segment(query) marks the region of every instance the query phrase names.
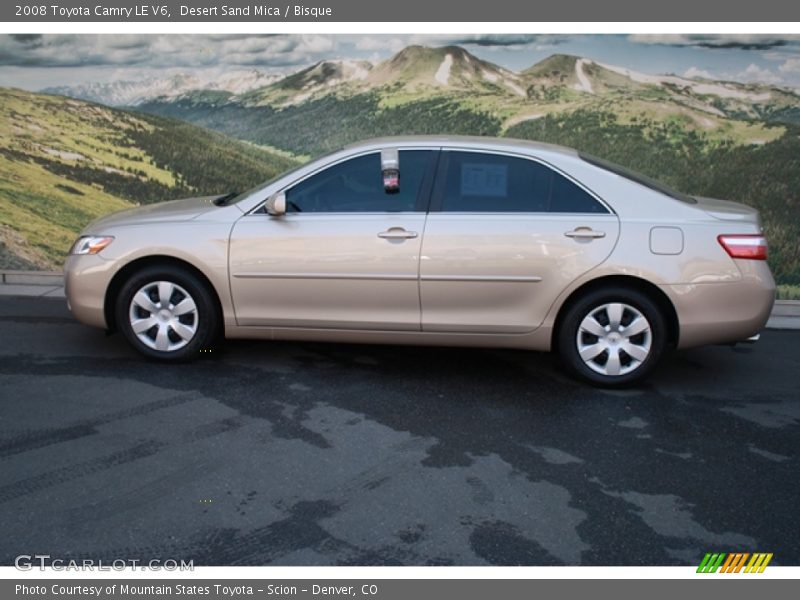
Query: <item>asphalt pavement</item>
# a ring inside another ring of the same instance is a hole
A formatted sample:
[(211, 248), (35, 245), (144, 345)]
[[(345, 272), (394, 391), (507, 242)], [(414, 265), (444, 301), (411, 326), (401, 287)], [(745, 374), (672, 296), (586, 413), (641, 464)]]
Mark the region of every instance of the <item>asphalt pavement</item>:
[(42, 553), (64, 559), (184, 559), (199, 565), (488, 565), (696, 565), (707, 551), (774, 552), (773, 564), (800, 565), (798, 451), (800, 447), (800, 331), (766, 331), (755, 346), (709, 347), (672, 354), (644, 387), (623, 391), (600, 391), (568, 379), (551, 355), (519, 351), (228, 341), (191, 365), (162, 365), (142, 359), (121, 339), (76, 323), (61, 298), (1, 297), (0, 306), (0, 564), (12, 564), (16, 555)]

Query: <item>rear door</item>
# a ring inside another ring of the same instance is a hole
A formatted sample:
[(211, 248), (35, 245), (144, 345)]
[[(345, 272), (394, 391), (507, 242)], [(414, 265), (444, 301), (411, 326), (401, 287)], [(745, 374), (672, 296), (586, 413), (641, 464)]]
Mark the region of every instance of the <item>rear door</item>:
[(533, 330), (540, 325), (558, 295), (576, 278), (604, 261), (612, 251), (619, 233), (618, 218), (606, 205), (578, 183), (546, 164), (524, 156), (451, 149), (442, 152), (424, 237), (420, 265), (420, 289), (423, 331), (454, 332), (520, 333)]

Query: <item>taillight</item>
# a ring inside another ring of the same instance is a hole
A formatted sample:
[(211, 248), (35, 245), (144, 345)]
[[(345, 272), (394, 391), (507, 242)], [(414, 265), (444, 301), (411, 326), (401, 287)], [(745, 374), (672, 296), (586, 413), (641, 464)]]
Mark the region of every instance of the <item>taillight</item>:
[(768, 255), (766, 238), (761, 234), (725, 234), (717, 236), (718, 241), (730, 256), (735, 259), (766, 260)]

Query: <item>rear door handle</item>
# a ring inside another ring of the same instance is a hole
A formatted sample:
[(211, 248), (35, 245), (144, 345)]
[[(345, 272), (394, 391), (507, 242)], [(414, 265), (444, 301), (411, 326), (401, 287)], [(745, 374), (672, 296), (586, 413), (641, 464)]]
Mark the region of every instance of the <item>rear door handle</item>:
[(378, 233), (378, 237), (385, 239), (410, 239), (418, 237), (418, 233), (413, 231), (408, 231), (401, 227), (393, 227), (389, 229)]
[(591, 239), (602, 238), (606, 236), (606, 233), (602, 231), (597, 231), (592, 229), (588, 227), (580, 227), (571, 231), (565, 232), (565, 236), (572, 238), (583, 239)]

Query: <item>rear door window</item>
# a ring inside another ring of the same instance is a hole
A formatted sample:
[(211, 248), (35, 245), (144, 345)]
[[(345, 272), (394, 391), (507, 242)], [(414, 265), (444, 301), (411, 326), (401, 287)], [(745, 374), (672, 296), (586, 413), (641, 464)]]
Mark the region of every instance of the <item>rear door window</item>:
[(533, 160), (522, 158), (488, 153), (451, 151), (444, 154), (445, 161), (440, 172), (445, 177), (438, 187), (438, 209), (444, 212), (581, 213), (609, 213), (604, 205), (575, 183), (548, 166)]

